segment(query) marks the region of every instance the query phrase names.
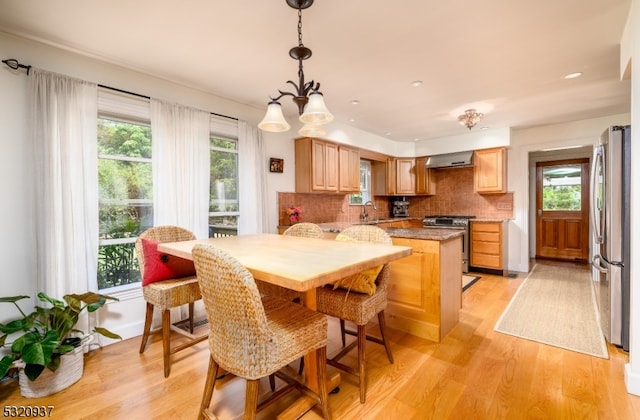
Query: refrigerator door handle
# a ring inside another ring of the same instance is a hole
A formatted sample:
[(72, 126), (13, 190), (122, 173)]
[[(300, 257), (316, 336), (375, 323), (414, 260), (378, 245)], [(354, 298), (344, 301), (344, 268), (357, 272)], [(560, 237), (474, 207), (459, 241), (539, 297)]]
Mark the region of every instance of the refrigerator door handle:
[[(605, 173), (604, 149), (602, 145), (598, 145), (594, 150), (594, 154), (591, 175), (591, 186), (590, 203), (592, 230), (596, 244), (603, 244), (605, 239), (601, 219), (601, 208), (599, 205), (603, 205), (598, 198), (601, 193), (604, 200), (605, 190), (599, 192), (598, 177), (598, 169), (601, 168), (601, 175)], [(602, 186), (603, 190), (606, 187), (603, 179)]]
[[(607, 273), (608, 271), (608, 267), (605, 261), (604, 261), (600, 255), (597, 254), (593, 256), (592, 262), (592, 266), (601, 273)], [(604, 267), (602, 263), (605, 263)]]

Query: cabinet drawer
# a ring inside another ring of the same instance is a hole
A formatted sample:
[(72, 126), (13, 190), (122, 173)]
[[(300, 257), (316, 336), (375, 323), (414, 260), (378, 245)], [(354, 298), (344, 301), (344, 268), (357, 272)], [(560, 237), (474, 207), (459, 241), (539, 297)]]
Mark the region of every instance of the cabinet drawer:
[(498, 223), (473, 223), (472, 221), (471, 226), (471, 232), (475, 233), (476, 232), (492, 232), (499, 233), (500, 231), (501, 225)]
[(499, 243), (500, 241), (500, 234), (498, 233), (486, 232), (473, 232), (472, 236), (472, 240), (475, 242), (476, 241), (491, 242)]
[(496, 255), (479, 254), (473, 253), (471, 261), (471, 265), (474, 266), (489, 268), (496, 269), (502, 269), (500, 256)]
[(501, 252), (500, 245), (499, 243), (491, 242), (482, 242), (473, 240), (472, 245), (472, 252), (473, 254), (477, 253), (488, 254), (499, 256)]

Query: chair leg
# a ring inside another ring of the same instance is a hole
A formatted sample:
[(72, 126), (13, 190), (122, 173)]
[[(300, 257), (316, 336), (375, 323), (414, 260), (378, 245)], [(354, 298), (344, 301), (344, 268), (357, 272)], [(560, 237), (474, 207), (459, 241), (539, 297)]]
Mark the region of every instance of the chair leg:
[(269, 382), (271, 391), (274, 392), (275, 390), (275, 374), (270, 374), (269, 377)]
[(344, 348), (346, 344), (345, 329), (345, 321), (342, 319), (340, 319), (340, 327), (341, 333), (342, 345)]
[(171, 324), (170, 309), (164, 309), (162, 315), (162, 332), (163, 352), (164, 374), (165, 378), (169, 376), (170, 372), (170, 336), (171, 332), (170, 330)]
[(357, 325), (358, 354), (359, 376), (360, 401), (363, 405), (365, 402), (366, 394), (366, 378), (365, 374), (366, 370), (366, 358), (365, 354), (366, 346), (366, 325)]
[(255, 420), (257, 412), (258, 397), (259, 385), (259, 380), (247, 380), (246, 387), (246, 396), (245, 405), (244, 420)]
[(202, 420), (204, 417), (204, 411), (209, 407), (217, 378), (218, 374), (219, 366), (212, 357), (210, 357), (206, 380), (200, 408), (198, 415), (198, 420)]
[(386, 323), (384, 315), (384, 310), (378, 313), (378, 319), (381, 335), (382, 340), (389, 360), (392, 365), (394, 362), (393, 357), (390, 346), (385, 334), (386, 332)]
[(328, 398), (327, 378), (326, 367), (326, 347), (322, 347), (316, 350), (317, 369), (317, 373), (318, 387), (320, 399), (320, 403), (324, 420), (330, 420), (331, 416), (329, 411)]
[(150, 333), (151, 326), (153, 315), (154, 305), (147, 302), (146, 304), (146, 308), (145, 323), (143, 328), (143, 332), (142, 339), (139, 352), (141, 355), (145, 350), (146, 346)]
[(189, 317), (189, 329), (191, 334), (193, 334), (194, 330), (194, 302), (190, 302), (188, 305)]

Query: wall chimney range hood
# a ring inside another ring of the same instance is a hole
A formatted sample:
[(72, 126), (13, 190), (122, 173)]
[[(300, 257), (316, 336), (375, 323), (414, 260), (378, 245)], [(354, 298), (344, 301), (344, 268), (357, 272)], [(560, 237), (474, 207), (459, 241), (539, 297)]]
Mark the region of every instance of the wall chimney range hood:
[(460, 152), (430, 156), (427, 160), (426, 165), (427, 168), (445, 168), (464, 167), (468, 167), (473, 165), (472, 160), (473, 155), (473, 151), (466, 151), (464, 152)]

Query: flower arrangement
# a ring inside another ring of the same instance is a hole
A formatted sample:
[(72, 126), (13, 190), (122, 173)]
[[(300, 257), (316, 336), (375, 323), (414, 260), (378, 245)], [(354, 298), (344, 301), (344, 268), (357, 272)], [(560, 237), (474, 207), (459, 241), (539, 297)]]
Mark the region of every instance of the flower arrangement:
[(289, 207), (287, 210), (287, 214), (289, 217), (289, 221), (292, 223), (297, 223), (303, 220), (302, 211), (301, 207), (299, 206), (292, 206), (294, 207)]

